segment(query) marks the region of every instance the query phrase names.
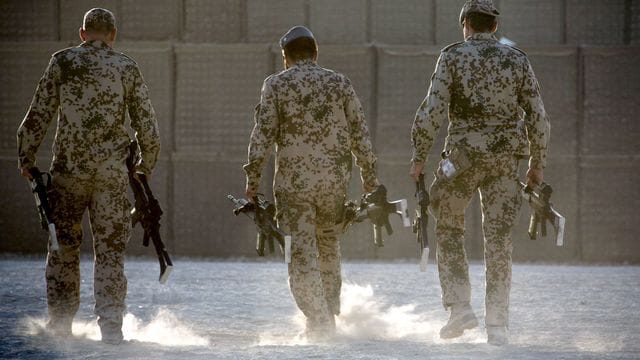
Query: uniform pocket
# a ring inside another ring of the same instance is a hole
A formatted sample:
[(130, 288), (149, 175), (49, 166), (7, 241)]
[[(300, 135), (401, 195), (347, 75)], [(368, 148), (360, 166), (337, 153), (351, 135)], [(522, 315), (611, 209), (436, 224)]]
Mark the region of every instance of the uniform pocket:
[(467, 152), (464, 148), (456, 147), (444, 153), (443, 154), (443, 159), (439, 163), (438, 169), (436, 171), (436, 177), (439, 179), (450, 181), (471, 167), (471, 161)]

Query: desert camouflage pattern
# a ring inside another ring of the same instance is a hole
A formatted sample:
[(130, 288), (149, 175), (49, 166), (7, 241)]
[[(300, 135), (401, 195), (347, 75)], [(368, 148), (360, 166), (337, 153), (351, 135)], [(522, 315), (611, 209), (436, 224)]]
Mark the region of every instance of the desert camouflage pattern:
[(291, 262), (288, 269), (290, 289), (298, 307), (305, 314), (307, 321), (307, 332), (312, 335), (332, 332), (335, 325), (334, 315), (340, 315), (341, 267), (341, 259), (339, 233), (335, 231), (336, 223), (340, 218), (341, 210), (346, 198), (343, 193), (292, 193), (280, 191), (275, 194), (278, 211), (278, 223), (284, 232), (292, 235)]
[[(482, 206), (486, 272), (486, 325), (507, 326), (510, 288), (512, 243), (510, 234), (520, 207), (517, 183), (518, 175), (518, 159), (530, 155), (530, 165), (545, 167), (550, 128), (534, 73), (525, 54), (517, 49), (501, 44), (489, 33), (476, 33), (463, 42), (454, 44), (444, 49), (439, 57), (427, 96), (417, 111), (412, 130), (413, 161), (424, 163), (443, 120), (449, 116), (449, 127), (444, 150), (459, 148), (465, 149), (471, 161), (472, 166), (449, 181), (438, 173), (430, 190), (432, 211), (436, 220), (437, 254), (443, 304), (447, 308), (456, 303), (470, 302), (470, 291), (467, 258), (464, 249), (464, 212), (474, 193), (479, 190)], [(525, 113), (524, 118), (519, 117), (523, 109)]]
[(248, 154), (248, 163), (244, 166), (248, 186), (258, 190), (262, 170), (274, 144), (276, 164), (274, 186), (279, 226), (292, 235), (292, 258), (289, 268), (291, 290), (298, 306), (307, 317), (307, 330), (334, 328), (333, 315), (339, 313), (339, 299), (341, 282), (338, 232), (333, 229), (340, 216), (351, 174), (353, 155), (360, 169), (363, 183), (373, 186), (377, 183), (375, 171), (376, 158), (372, 150), (368, 129), (361, 105), (348, 79), (339, 73), (322, 68), (312, 61), (306, 60), (267, 78), (263, 84), (260, 101), (255, 112), (255, 125), (251, 135)]
[(432, 215), (436, 218), (437, 258), (443, 305), (446, 309), (456, 303), (470, 303), (470, 287), (467, 258), (464, 248), (465, 211), (475, 192), (479, 192), (483, 216), (482, 223), (484, 237), (486, 277), (485, 319), (486, 325), (507, 326), (511, 277), (511, 261), (512, 249), (511, 230), (517, 218), (521, 203), (517, 182), (518, 170), (518, 158), (508, 154), (473, 153), (472, 158), (473, 166), (451, 180), (437, 176), (430, 189)]
[(34, 166), (36, 152), (45, 135), (50, 123), (58, 115), (54, 146), (53, 171), (77, 176), (92, 177), (100, 163), (119, 153), (126, 152), (130, 140), (125, 125), (125, 114), (127, 110), (143, 156), (135, 169), (148, 174), (155, 165), (160, 148), (159, 133), (154, 111), (149, 99), (147, 87), (135, 61), (123, 54), (115, 51), (102, 41), (87, 41), (76, 47), (63, 50), (53, 55), (48, 66), (39, 83), (29, 109), (18, 131), (19, 168)]
[(461, 10), (460, 22), (462, 23), (467, 14), (472, 13), (479, 13), (496, 17), (500, 15), (499, 11), (495, 7), (492, 0), (467, 0)]
[(53, 179), (50, 199), (61, 250), (48, 253), (46, 272), (47, 291), (50, 319), (52, 326), (67, 327), (77, 310), (79, 302), (79, 249), (82, 238), (81, 216), (88, 208), (93, 235), (95, 259), (94, 272), (95, 310), (104, 337), (121, 337), (121, 327), (127, 283), (123, 270), (124, 251), (130, 235), (130, 203), (127, 197), (128, 179), (125, 161), (130, 138), (125, 127), (125, 116), (128, 112), (142, 151), (142, 159), (137, 165), (138, 171), (149, 174), (155, 165), (160, 148), (159, 131), (153, 108), (148, 97), (148, 90), (137, 65), (132, 59), (111, 49), (108, 45), (100, 41), (90, 41), (54, 54), (37, 88), (28, 112), (18, 130), (19, 168), (35, 166), (35, 155), (52, 119), (58, 118), (53, 151), (52, 173)]
[(124, 273), (124, 255), (131, 231), (131, 221), (130, 216), (131, 204), (127, 198), (128, 182), (127, 171), (124, 157), (115, 157), (100, 164), (94, 176), (90, 178), (81, 178), (71, 175), (54, 173), (50, 199), (60, 247), (58, 251), (48, 253), (46, 273), (49, 316), (53, 323), (70, 321), (78, 310), (79, 302), (80, 270), (79, 272), (80, 248), (83, 237), (81, 224), (84, 212), (88, 209), (94, 243), (94, 292), (95, 304), (94, 311), (97, 316), (103, 337), (121, 337), (122, 318), (125, 310), (125, 299), (127, 288), (127, 280)]
[[(547, 147), (550, 129), (549, 123), (540, 94), (538, 82), (526, 55), (518, 49), (499, 43), (491, 33), (476, 33), (463, 42), (453, 44), (443, 50), (438, 60), (427, 95), (417, 111), (412, 129), (413, 161), (424, 162), (443, 121), (448, 117), (449, 121), (446, 149), (461, 146), (482, 152), (497, 154), (512, 154), (530, 157), (530, 164), (546, 167)], [(519, 116), (524, 109), (524, 117)]]
[(262, 169), (271, 152), (273, 145), (277, 143), (276, 160), (277, 165), (274, 182), (274, 191), (309, 192), (329, 192), (345, 190), (351, 177), (352, 153), (361, 170), (362, 182), (369, 184), (375, 184), (375, 166), (376, 158), (372, 151), (368, 128), (361, 105), (349, 80), (341, 74), (323, 68), (308, 60), (269, 77), (264, 82), (261, 93), (261, 99), (255, 110), (255, 126), (252, 132), (247, 163), (244, 167), (249, 185), (257, 189), (260, 182)]

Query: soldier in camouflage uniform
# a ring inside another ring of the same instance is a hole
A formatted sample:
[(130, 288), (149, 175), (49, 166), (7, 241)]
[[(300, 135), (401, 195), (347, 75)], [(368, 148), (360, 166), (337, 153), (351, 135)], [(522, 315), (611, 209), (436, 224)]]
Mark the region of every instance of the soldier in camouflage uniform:
[(94, 7), (85, 14), (80, 36), (83, 42), (78, 46), (62, 50), (54, 54), (38, 85), (30, 107), (17, 133), (19, 164), (23, 176), (30, 177), (28, 170), (35, 165), (36, 153), (54, 116), (58, 115), (51, 170), (53, 181), (49, 194), (60, 247), (58, 251), (48, 251), (46, 274), (49, 319), (46, 327), (55, 333), (67, 336), (71, 335), (72, 320), (79, 307), (79, 290), (80, 282), (79, 259), (82, 236), (81, 220), (85, 209), (89, 211), (95, 251), (94, 278), (95, 313), (98, 317), (103, 342), (116, 344), (122, 341), (122, 324), (127, 284), (124, 272), (124, 255), (131, 228), (130, 212), (131, 204), (127, 198), (128, 182), (126, 160), (130, 138), (125, 127), (125, 113), (127, 109), (143, 156), (136, 168), (138, 172), (150, 174), (156, 162), (160, 147), (159, 132), (153, 108), (149, 100), (147, 87), (134, 60), (112, 49), (116, 34), (115, 19), (110, 11)]
[[(464, 4), (460, 16), (465, 41), (452, 44), (442, 50), (426, 97), (417, 111), (412, 130), (413, 154), (410, 176), (417, 179), (422, 170), (435, 137), (443, 121), (448, 115), (449, 125), (443, 157), (430, 190), (431, 196), (431, 211), (436, 219), (437, 257), (443, 304), (450, 312), (450, 319), (440, 332), (441, 338), (452, 338), (462, 335), (464, 330), (477, 326), (477, 320), (470, 306), (470, 285), (463, 237), (465, 211), (475, 191), (480, 193), (485, 250), (486, 282), (485, 321), (489, 344), (505, 344), (508, 340), (507, 335), (511, 266), (512, 242), (510, 233), (516, 219), (520, 206), (518, 179), (518, 158), (529, 156), (528, 184), (539, 184), (543, 180), (550, 126), (539, 91), (538, 83), (525, 53), (513, 47), (501, 44), (494, 37), (499, 13), (490, 0), (470, 0)], [(451, 175), (451, 162), (457, 168), (456, 174)], [(521, 109), (525, 114), (524, 119), (519, 118)]]
[(375, 169), (376, 158), (372, 150), (368, 129), (361, 105), (349, 80), (342, 74), (317, 66), (317, 45), (313, 36), (307, 28), (300, 26), (291, 29), (280, 40), (285, 70), (266, 78), (261, 91), (261, 98), (255, 112), (255, 126), (251, 135), (248, 154), (248, 162), (244, 167), (247, 176), (246, 197), (251, 200), (258, 190), (262, 170), (274, 144), (276, 145), (276, 165), (274, 185), (278, 225), (292, 237), (291, 262), (289, 266), (290, 289), (298, 306), (307, 318), (306, 335), (312, 338), (330, 336), (335, 330), (334, 316), (340, 313), (340, 295), (341, 281), (339, 227), (335, 225), (341, 218), (352, 167), (352, 153), (360, 170), (364, 191), (372, 191), (378, 185)]

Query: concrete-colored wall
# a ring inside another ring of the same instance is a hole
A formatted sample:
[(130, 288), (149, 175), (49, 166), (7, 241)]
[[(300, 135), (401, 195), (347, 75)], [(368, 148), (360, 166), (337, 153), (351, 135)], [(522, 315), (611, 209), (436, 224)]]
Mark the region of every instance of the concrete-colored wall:
[[(171, 253), (191, 256), (254, 257), (255, 230), (248, 219), (234, 217), (226, 194), (242, 195), (244, 183), (242, 167), (262, 79), (282, 67), (277, 40), (291, 25), (308, 24), (320, 42), (319, 64), (349, 75), (363, 103), (379, 158), (379, 175), (391, 198), (408, 198), (412, 212), (414, 186), (407, 177), (410, 150), (409, 134), (416, 108), (424, 97), (441, 47), (462, 37), (457, 15), (464, 0), (160, 0), (5, 0), (0, 3), (0, 141), (0, 251), (44, 252), (46, 236), (40, 227), (29, 188), (16, 169), (15, 132), (30, 103), (36, 85), (53, 51), (77, 44), (77, 33), (84, 12), (94, 6), (108, 7), (117, 15), (119, 32), (116, 48), (136, 58), (148, 83), (161, 128), (163, 147), (152, 185), (163, 205), (162, 234)], [(640, 109), (640, 6), (633, 0), (494, 0), (502, 14), (498, 34), (517, 42), (530, 56), (552, 124), (549, 165), (544, 175), (555, 191), (552, 200), (567, 219), (565, 247), (557, 249), (550, 239), (530, 241), (526, 234), (529, 211), (524, 205), (514, 236), (516, 260), (640, 262), (640, 249), (632, 226), (640, 222), (640, 194), (635, 181), (640, 173), (639, 117)], [(417, 247), (413, 234), (393, 218), (394, 233), (382, 249), (373, 247), (369, 225), (357, 224), (345, 234), (342, 246), (344, 257), (363, 259), (415, 258)], [(481, 220), (477, 196), (467, 210), (467, 251), (472, 258), (482, 258)], [(48, 168), (54, 128), (53, 123), (39, 153), (41, 168)], [(139, 228), (130, 245), (131, 254), (153, 254), (152, 250), (142, 248)], [(432, 173), (445, 133), (436, 140), (426, 171)], [(356, 200), (360, 187), (356, 168), (349, 195)], [(90, 238), (87, 234), (83, 250), (91, 251)], [(267, 189), (272, 176), (266, 174), (263, 187)]]

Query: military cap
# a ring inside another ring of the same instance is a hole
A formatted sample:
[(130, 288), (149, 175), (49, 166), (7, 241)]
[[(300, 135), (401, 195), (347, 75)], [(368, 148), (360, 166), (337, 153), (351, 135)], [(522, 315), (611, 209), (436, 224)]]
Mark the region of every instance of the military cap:
[(495, 7), (492, 0), (467, 0), (461, 10), (459, 20), (461, 24), (462, 24), (468, 14), (473, 13), (479, 13), (497, 17), (500, 15), (499, 11)]
[(282, 49), (288, 44), (292, 41), (299, 38), (309, 38), (315, 40), (315, 39), (311, 31), (307, 28), (303, 26), (295, 26), (286, 32), (282, 37), (279, 42)]
[(93, 8), (86, 12), (84, 16), (83, 23), (83, 28), (84, 30), (104, 32), (109, 32), (115, 29), (115, 17), (112, 12), (106, 9), (100, 8)]

